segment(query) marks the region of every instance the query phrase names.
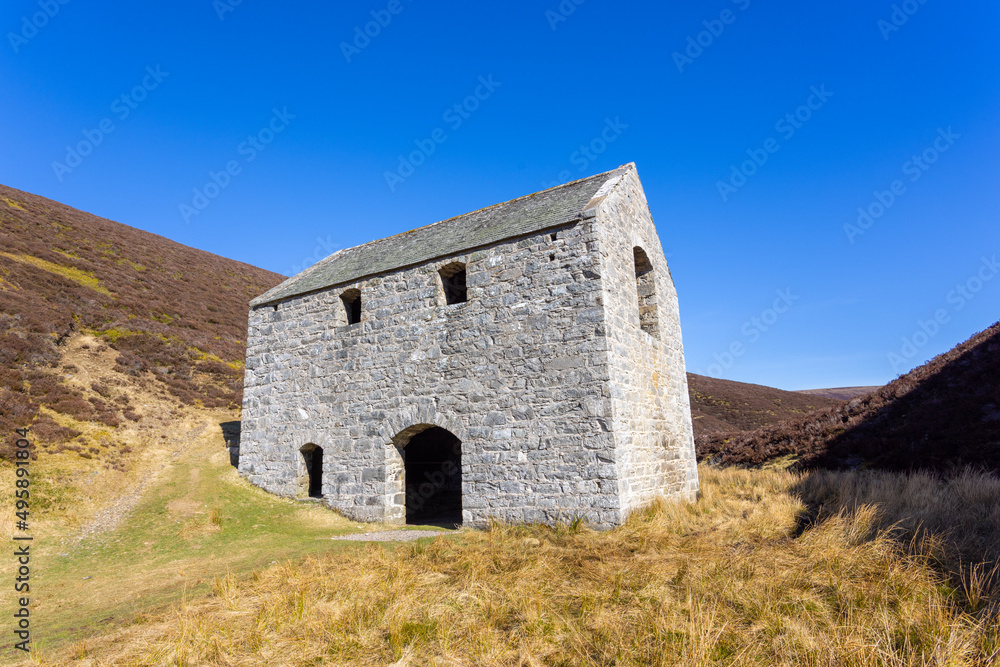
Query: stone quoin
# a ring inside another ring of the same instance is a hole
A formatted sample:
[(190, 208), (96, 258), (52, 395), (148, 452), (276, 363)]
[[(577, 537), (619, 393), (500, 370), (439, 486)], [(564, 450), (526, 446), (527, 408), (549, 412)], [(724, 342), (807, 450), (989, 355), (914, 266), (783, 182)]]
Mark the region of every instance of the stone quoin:
[(621, 524), (630, 512), (657, 498), (694, 499), (699, 489), (676, 292), (634, 164), (370, 243), (339, 251), (251, 301), (238, 471), (253, 483), (280, 496), (314, 498), (354, 520), (395, 523), (423, 523), (445, 520), (480, 527), (494, 520), (548, 524), (580, 518), (602, 529)]

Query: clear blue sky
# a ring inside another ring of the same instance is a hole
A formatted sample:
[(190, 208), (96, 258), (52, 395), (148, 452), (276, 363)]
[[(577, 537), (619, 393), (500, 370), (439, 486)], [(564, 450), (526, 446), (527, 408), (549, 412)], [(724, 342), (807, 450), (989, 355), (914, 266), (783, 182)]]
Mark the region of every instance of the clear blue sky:
[[(0, 13), (0, 182), (209, 251), (288, 275), (328, 253), (535, 191), (545, 186), (636, 162), (678, 288), (689, 371), (792, 389), (883, 383), (1000, 319), (1000, 273), (987, 261), (1000, 254), (1000, 121), (1000, 7), (994, 0), (879, 2), (782, 2), (614, 3), (607, 0), (478, 3), (411, 0), (284, 4), (234, 0), (126, 3), (8, 0)], [(399, 159), (421, 149), (412, 172)], [(884, 211), (858, 226), (859, 206), (876, 214)]]

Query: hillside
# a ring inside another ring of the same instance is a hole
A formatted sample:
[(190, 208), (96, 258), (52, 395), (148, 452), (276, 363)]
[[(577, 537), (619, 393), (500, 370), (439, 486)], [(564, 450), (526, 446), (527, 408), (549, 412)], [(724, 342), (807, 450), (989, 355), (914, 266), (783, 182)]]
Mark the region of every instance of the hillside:
[(879, 386), (864, 386), (860, 387), (846, 387), (808, 390), (799, 390), (795, 393), (824, 397), (840, 401), (847, 401), (859, 396), (873, 392), (879, 389)]
[[(144, 418), (130, 402), (131, 388), (150, 383), (181, 403), (209, 408), (238, 406), (241, 400), (248, 300), (284, 279), (280, 275), (211, 254), (11, 188), (0, 186), (0, 401), (0, 433), (33, 423), (34, 436), (44, 445), (62, 444), (82, 433), (75, 423), (97, 423), (111, 428)], [(81, 388), (66, 381), (78, 369), (61, 364), (61, 350), (68, 339), (79, 334), (95, 335), (97, 345), (115, 350), (115, 375), (108, 381)]]
[(798, 417), (813, 411), (838, 405), (840, 401), (819, 395), (807, 395), (800, 392), (791, 392), (764, 386), (719, 379), (688, 373), (688, 384), (695, 438), (708, 435), (746, 431)]
[(1000, 470), (1000, 322), (878, 390), (841, 404), (786, 422), (735, 435), (704, 434), (696, 440), (699, 459), (708, 459), (726, 464), (755, 465), (776, 457), (791, 456), (799, 458), (800, 467), (846, 468), (860, 466), (892, 470), (941, 469), (970, 465), (996, 471)]

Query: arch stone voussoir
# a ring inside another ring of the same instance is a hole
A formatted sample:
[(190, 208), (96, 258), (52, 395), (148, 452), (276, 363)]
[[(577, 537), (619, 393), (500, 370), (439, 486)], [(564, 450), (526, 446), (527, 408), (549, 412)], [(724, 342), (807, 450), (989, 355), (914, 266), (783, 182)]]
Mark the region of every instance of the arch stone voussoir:
[(398, 447), (404, 447), (412, 437), (434, 426), (434, 424), (422, 423), (417, 423), (401, 430), (391, 438), (391, 442)]

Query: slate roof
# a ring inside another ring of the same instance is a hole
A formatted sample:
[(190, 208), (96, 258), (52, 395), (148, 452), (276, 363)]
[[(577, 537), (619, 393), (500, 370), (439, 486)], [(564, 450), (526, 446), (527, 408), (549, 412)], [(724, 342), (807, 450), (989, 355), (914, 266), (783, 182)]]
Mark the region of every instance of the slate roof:
[(366, 244), (338, 251), (252, 300), (250, 306), (257, 306), (316, 291), (397, 269), (421, 264), (442, 257), (493, 244), (511, 238), (526, 235), (588, 217), (585, 213), (598, 203), (591, 204), (592, 200), (606, 193), (622, 174), (635, 166), (631, 163), (617, 169), (512, 200)]

